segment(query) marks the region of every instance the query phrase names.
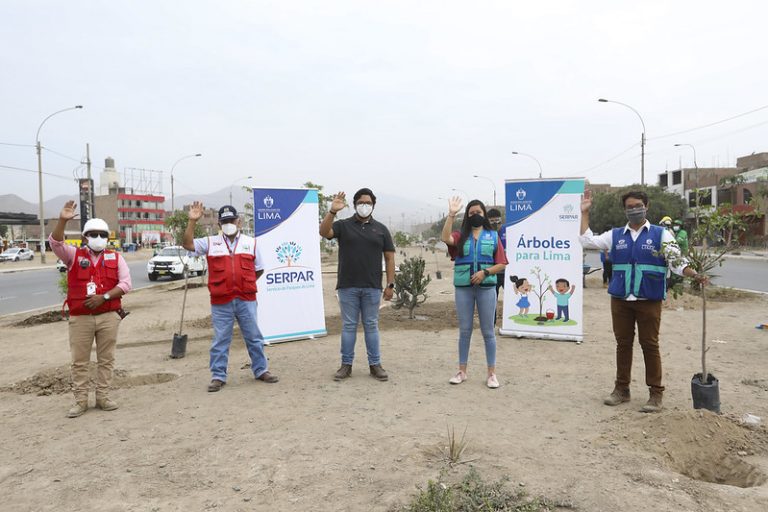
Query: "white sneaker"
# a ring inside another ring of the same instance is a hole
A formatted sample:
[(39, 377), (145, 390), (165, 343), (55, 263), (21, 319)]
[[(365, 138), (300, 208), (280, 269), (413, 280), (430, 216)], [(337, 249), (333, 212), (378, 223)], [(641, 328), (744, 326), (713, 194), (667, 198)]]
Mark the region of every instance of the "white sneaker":
[(452, 384), (460, 384), (466, 380), (467, 376), (465, 372), (461, 371), (460, 371), (448, 381)]
[(498, 388), (500, 384), (499, 383), (495, 374), (492, 375), (487, 378), (487, 387), (493, 389), (494, 389)]

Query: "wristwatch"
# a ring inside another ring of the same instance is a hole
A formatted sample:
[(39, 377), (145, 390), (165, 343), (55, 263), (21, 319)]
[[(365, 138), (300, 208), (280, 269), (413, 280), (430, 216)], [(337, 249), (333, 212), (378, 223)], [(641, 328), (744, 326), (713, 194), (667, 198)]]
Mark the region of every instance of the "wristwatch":
[(487, 277), (491, 274), (490, 273), (487, 269), (483, 269), (483, 271), (486, 277)]
[(387, 288), (389, 289), (393, 289), (395, 288), (395, 284), (392, 282), (393, 283), (388, 283)]
[(105, 301), (109, 301), (111, 297), (110, 297), (109, 293), (105, 293), (104, 295), (103, 293), (103, 297)]

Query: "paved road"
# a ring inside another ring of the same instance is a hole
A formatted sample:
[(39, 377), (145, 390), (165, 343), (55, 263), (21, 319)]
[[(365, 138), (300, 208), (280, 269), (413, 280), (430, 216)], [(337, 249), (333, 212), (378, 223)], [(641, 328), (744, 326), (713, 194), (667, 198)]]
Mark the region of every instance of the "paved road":
[[(41, 268), (41, 269), (19, 272), (0, 273), (0, 315), (20, 312), (50, 306), (61, 306), (63, 299), (58, 290), (58, 281), (60, 274), (55, 268)], [(145, 287), (151, 284), (147, 277), (145, 261), (133, 261), (128, 263), (130, 268), (133, 287), (137, 289)], [(168, 280), (161, 279), (158, 283), (166, 282)]]
[[(39, 308), (61, 306), (63, 300), (58, 291), (57, 284), (60, 273), (51, 267), (23, 272), (0, 273), (0, 316)], [(714, 280), (714, 284), (764, 292), (768, 292), (768, 259), (744, 259), (728, 258), (716, 273), (720, 276)], [(134, 289), (151, 286), (146, 273), (146, 261), (134, 261), (129, 263)], [(589, 251), (585, 261), (594, 267), (601, 267), (598, 253)], [(157, 283), (167, 282), (162, 280)]]
[[(722, 267), (716, 269), (713, 273), (719, 276), (713, 279), (713, 283), (717, 285), (763, 292), (768, 292), (768, 259), (724, 258)], [(598, 252), (587, 251), (586, 263), (594, 267), (601, 267)]]

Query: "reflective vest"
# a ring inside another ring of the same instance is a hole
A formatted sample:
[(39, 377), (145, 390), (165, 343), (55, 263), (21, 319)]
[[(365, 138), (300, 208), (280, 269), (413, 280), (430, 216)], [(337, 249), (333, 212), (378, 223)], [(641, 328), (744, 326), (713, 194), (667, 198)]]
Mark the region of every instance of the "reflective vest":
[(666, 261), (662, 254), (662, 235), (665, 229), (660, 226), (651, 225), (649, 230), (642, 230), (636, 240), (632, 240), (629, 230), (623, 227), (612, 229), (612, 245), (610, 255), (610, 259), (613, 263), (611, 280), (609, 285), (608, 292), (611, 296), (623, 299), (631, 294), (638, 298), (650, 300), (663, 300), (666, 296), (666, 278), (667, 268)]
[[(458, 287), (464, 287), (471, 286), (471, 276), (477, 272), (495, 265), (494, 257), (498, 243), (498, 232), (484, 229), (480, 233), (476, 241), (471, 233), (464, 244), (463, 251), (463, 255), (459, 255), (455, 258), (454, 275), (454, 285)], [(480, 284), (482, 286), (495, 286), (497, 282), (497, 276), (493, 275), (487, 275)]]
[(208, 251), (206, 255), (208, 264), (209, 276), (208, 286), (212, 304), (226, 304), (237, 298), (246, 301), (256, 301), (256, 272), (255, 267), (256, 241), (251, 237), (240, 234), (235, 242), (235, 246), (231, 252), (223, 235), (208, 237)]
[(66, 304), (68, 305), (71, 316), (86, 315), (93, 315), (121, 309), (121, 299), (117, 298), (106, 301), (98, 309), (89, 309), (83, 304), (88, 297), (88, 283), (93, 282), (95, 286), (95, 295), (101, 295), (113, 289), (119, 283), (118, 266), (119, 253), (108, 250), (103, 250), (94, 264), (91, 260), (89, 248), (81, 247), (76, 250), (74, 262), (68, 271), (67, 278), (68, 286)]

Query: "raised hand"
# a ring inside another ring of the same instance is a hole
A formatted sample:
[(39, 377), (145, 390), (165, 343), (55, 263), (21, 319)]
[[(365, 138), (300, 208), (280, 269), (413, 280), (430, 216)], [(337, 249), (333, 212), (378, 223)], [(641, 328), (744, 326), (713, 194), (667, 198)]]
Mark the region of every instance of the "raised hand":
[(199, 201), (194, 201), (189, 209), (188, 214), (189, 219), (196, 221), (200, 219), (203, 215), (204, 211), (203, 203)]
[(592, 194), (591, 190), (586, 189), (582, 197), (581, 204), (581, 209), (582, 213), (588, 213), (592, 205)]
[(333, 198), (330, 208), (331, 213), (336, 213), (346, 207), (345, 192), (339, 191)]
[(77, 216), (76, 203), (72, 200), (66, 202), (60, 213), (60, 219), (65, 221), (72, 219)]
[(448, 200), (449, 208), (449, 215), (455, 216), (462, 208), (462, 202), (461, 198), (457, 196), (454, 196)]

